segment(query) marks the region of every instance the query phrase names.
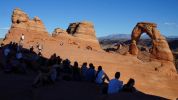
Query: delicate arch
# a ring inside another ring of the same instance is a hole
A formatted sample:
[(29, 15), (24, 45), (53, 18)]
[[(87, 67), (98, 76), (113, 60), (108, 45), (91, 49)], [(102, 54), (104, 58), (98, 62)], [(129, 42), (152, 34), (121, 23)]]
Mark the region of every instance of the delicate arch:
[(156, 59), (164, 60), (173, 61), (173, 56), (168, 44), (166, 40), (160, 33), (156, 28), (158, 26), (154, 23), (144, 22), (139, 22), (141, 23), (137, 23), (137, 24), (134, 28), (132, 32), (131, 39), (131, 43), (129, 49), (130, 54), (135, 55), (137, 55), (139, 51), (137, 47), (137, 42), (140, 38), (140, 36), (144, 33), (146, 33), (152, 40), (152, 48), (150, 52)]

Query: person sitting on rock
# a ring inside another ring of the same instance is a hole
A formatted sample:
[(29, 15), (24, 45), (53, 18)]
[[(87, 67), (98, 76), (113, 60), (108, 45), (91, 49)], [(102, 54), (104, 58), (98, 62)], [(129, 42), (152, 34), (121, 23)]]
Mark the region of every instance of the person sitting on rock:
[(54, 64), (53, 64), (50, 69), (49, 75), (50, 73), (50, 79), (53, 84), (57, 79), (57, 73), (58, 75), (57, 69), (58, 65)]
[(64, 59), (62, 66), (63, 64), (62, 70), (63, 74), (62, 78), (67, 81), (70, 81), (72, 78), (72, 69), (70, 63), (71, 63), (70, 60), (66, 59), (65, 61)]
[(7, 57), (9, 55), (10, 51), (11, 51), (9, 46), (5, 47), (5, 48), (3, 52), (5, 57)]
[(86, 62), (84, 63), (83, 64), (81, 68), (81, 71), (82, 77), (85, 81), (86, 79), (88, 67), (87, 69), (87, 63)]
[(50, 81), (50, 76), (49, 72), (50, 72), (48, 68), (45, 68), (48, 66), (46, 66), (43, 68), (41, 67), (36, 78), (35, 78), (33, 83), (32, 86), (36, 88), (42, 85), (44, 85), (49, 84), (51, 80)]
[(16, 59), (20, 60), (21, 58), (22, 60), (23, 56), (22, 52), (18, 51), (16, 54)]
[(87, 81), (94, 82), (96, 73), (94, 65), (91, 63), (89, 65), (89, 69), (87, 71), (87, 78), (86, 76), (87, 80)]
[(136, 88), (134, 87), (135, 81), (134, 79), (130, 78), (128, 82), (126, 82), (128, 83), (123, 86), (123, 91), (126, 92), (132, 92), (130, 93), (136, 92)]
[(78, 81), (82, 80), (81, 79), (80, 74), (80, 70), (78, 66), (78, 62), (75, 61), (74, 64), (73, 68), (72, 66), (73, 71), (72, 76), (73, 74), (73, 80)]
[(120, 72), (116, 72), (115, 74), (115, 78), (111, 80), (110, 81), (108, 87), (108, 94), (118, 93), (118, 92), (122, 90), (123, 84), (123, 82), (119, 80), (120, 76)]
[(96, 74), (96, 78), (95, 82), (99, 85), (102, 85), (104, 82), (106, 78), (109, 83), (109, 78), (106, 73), (102, 70), (102, 66), (100, 66), (99, 65), (98, 70)]

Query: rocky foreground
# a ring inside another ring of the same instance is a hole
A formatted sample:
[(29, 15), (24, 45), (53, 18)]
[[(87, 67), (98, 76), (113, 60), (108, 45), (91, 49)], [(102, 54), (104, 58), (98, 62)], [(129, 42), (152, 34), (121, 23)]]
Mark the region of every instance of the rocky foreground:
[[(41, 20), (37, 17), (30, 19), (27, 14), (19, 9), (14, 9), (12, 17), (12, 25), (3, 42), (4, 44), (8, 44), (11, 41), (18, 43), (20, 42), (20, 37), (22, 33), (26, 36), (23, 42), (23, 47), (29, 49), (31, 45), (35, 46), (38, 42), (43, 46), (42, 53), (43, 56), (48, 58), (54, 53), (61, 56), (64, 59), (68, 58), (73, 62), (78, 61), (80, 65), (84, 62), (88, 62), (88, 63), (92, 62), (96, 66), (101, 65), (110, 78), (113, 78), (116, 71), (121, 71), (121, 79), (126, 83), (130, 77), (136, 79), (136, 88), (140, 91), (151, 95), (163, 97), (169, 99), (176, 99), (178, 96), (178, 76), (173, 61), (173, 57), (171, 53), (166, 41), (160, 34), (154, 34), (152, 38), (153, 38), (155, 44), (151, 56), (150, 61), (144, 62), (137, 58), (137, 54), (138, 50), (134, 41), (136, 41), (139, 36), (133, 36), (133, 39), (131, 46), (131, 54), (128, 52), (123, 55), (116, 53), (108, 53), (102, 50), (97, 39), (96, 38), (93, 24), (89, 22), (78, 22), (70, 24), (67, 30), (63, 30), (59, 28), (55, 29), (52, 36), (49, 35), (44, 26)], [(143, 29), (142, 26), (136, 26), (136, 28), (139, 27), (138, 32), (142, 32), (150, 32), (150, 29), (153, 29), (155, 31), (155, 25), (153, 28), (146, 24)], [(47, 87), (40, 90), (34, 90), (32, 95), (37, 95), (41, 93), (38, 91), (46, 90), (53, 91), (53, 86), (51, 88)], [(72, 96), (73, 97), (77, 96), (71, 93), (63, 91), (67, 94)], [(89, 94), (98, 95), (93, 92), (88, 92), (85, 94)], [(28, 83), (28, 85), (21, 88), (29, 87)], [(54, 91), (57, 91), (58, 85)], [(1, 77), (2, 80), (7, 80), (5, 79)], [(71, 88), (77, 88), (76, 86)], [(126, 94), (120, 94), (121, 96)], [(75, 82), (71, 84), (76, 84)], [(61, 88), (59, 84), (59, 89)], [(84, 89), (80, 91), (85, 91)], [(111, 98), (115, 97), (116, 96), (111, 97)], [(47, 95), (43, 96), (46, 97)], [(155, 32), (153, 33), (159, 33)], [(38, 98), (44, 98), (43, 97)]]

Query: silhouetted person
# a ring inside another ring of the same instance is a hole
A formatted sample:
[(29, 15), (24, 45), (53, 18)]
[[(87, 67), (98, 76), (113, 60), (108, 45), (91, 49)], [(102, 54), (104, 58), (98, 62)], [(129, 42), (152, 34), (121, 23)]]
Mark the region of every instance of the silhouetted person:
[(99, 65), (98, 70), (96, 74), (96, 78), (95, 82), (99, 85), (103, 84), (106, 78), (109, 83), (109, 78), (105, 72), (103, 70), (101, 65), (100, 67)]
[(44, 85), (48, 84), (52, 82), (52, 77), (54, 77), (50, 75), (52, 75), (51, 72), (47, 67), (46, 65), (44, 68), (40, 68), (39, 72), (36, 78), (35, 78), (33, 83), (32, 86), (37, 88), (38, 87), (42, 85)]
[(63, 72), (66, 73), (71, 74), (72, 72), (70, 63), (72, 63), (67, 59), (63, 61)]
[(85, 81), (86, 80), (87, 74), (87, 70), (88, 70), (86, 61), (85, 64), (84, 62), (81, 68), (81, 71), (82, 77)]
[(11, 51), (9, 46), (5, 47), (5, 48), (3, 52), (5, 57), (7, 57), (9, 55), (10, 51)]
[(22, 60), (23, 56), (22, 52), (18, 51), (16, 54), (16, 59), (20, 60), (21, 58)]
[(30, 48), (30, 53), (34, 53), (34, 47), (32, 45)]
[(122, 90), (123, 84), (123, 82), (119, 80), (120, 76), (120, 72), (116, 72), (115, 74), (115, 78), (111, 80), (110, 81), (108, 87), (108, 94), (118, 93), (118, 92)]
[(136, 92), (136, 88), (134, 87), (135, 81), (134, 79), (130, 78), (128, 82), (126, 82), (128, 83), (123, 86), (123, 91), (126, 92), (133, 92), (131, 93)]
[(96, 73), (94, 65), (91, 63), (89, 65), (89, 69), (87, 71), (87, 80), (91, 82), (94, 82)]
[(70, 60), (67, 59), (63, 61), (63, 68), (62, 66), (63, 77), (62, 78), (67, 81), (70, 81), (72, 78), (72, 71), (70, 63), (71, 63)]
[(73, 79), (77, 81), (81, 80), (80, 79), (80, 70), (78, 66), (78, 62), (75, 61), (74, 64), (73, 68), (72, 66), (73, 72)]
[(50, 72), (49, 73), (51, 82), (54, 83), (57, 79), (57, 73), (58, 75), (57, 68), (58, 66), (56, 64), (52, 64), (54, 65), (50, 66), (51, 68), (50, 67)]

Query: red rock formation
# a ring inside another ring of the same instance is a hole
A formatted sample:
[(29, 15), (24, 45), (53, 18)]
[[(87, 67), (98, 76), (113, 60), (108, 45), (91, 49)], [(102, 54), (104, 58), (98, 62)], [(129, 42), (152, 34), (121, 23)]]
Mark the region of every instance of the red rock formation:
[(55, 37), (60, 35), (64, 35), (68, 34), (66, 31), (60, 28), (55, 28), (52, 34), (52, 37)]
[(66, 31), (59, 28), (57, 28), (53, 31), (52, 36), (53, 37), (49, 37), (48, 33), (46, 30), (45, 26), (44, 26), (42, 21), (37, 17), (35, 17), (32, 19), (29, 18), (28, 15), (18, 8), (14, 10), (12, 16), (12, 23), (11, 27), (9, 31), (6, 35), (6, 37), (3, 43), (6, 44), (12, 41), (15, 42), (19, 43), (20, 42), (20, 38), (22, 34), (23, 33), (25, 37), (25, 40), (23, 41), (24, 45), (28, 46), (31, 44), (35, 44), (36, 42), (40, 42), (44, 44), (45, 42), (52, 41), (58, 41), (62, 42), (63, 41), (67, 41), (64, 43), (73, 44), (71, 45), (75, 44), (77, 47), (78, 48), (88, 49), (89, 46), (90, 48), (90, 50), (102, 50), (96, 37), (94, 27), (92, 23), (88, 22), (82, 22), (74, 23), (70, 24), (69, 28), (68, 29), (69, 34)]
[[(136, 45), (136, 43), (139, 39), (142, 34), (143, 33), (147, 33), (152, 40), (152, 48), (150, 52), (152, 54), (152, 58), (156, 58), (156, 59), (165, 61), (169, 61), (173, 63), (174, 57), (173, 59), (173, 55), (165, 38), (166, 37), (163, 37), (157, 29), (156, 30), (157, 25), (153, 23), (145, 22), (139, 22), (141, 23), (137, 23), (137, 24), (134, 28), (132, 32), (131, 41), (131, 43), (129, 51), (132, 55), (137, 55), (138, 53), (138, 49)], [(175, 70), (175, 66), (171, 68), (173, 69), (172, 70), (176, 71)]]
[(68, 33), (80, 38), (86, 39), (88, 39), (86, 40), (91, 39), (96, 41), (96, 35), (93, 24), (91, 22), (87, 22), (85, 21), (86, 22), (81, 22), (71, 23), (68, 28), (67, 31)]
[(44, 25), (43, 26), (43, 22), (36, 16), (31, 20), (26, 13), (25, 13), (19, 9), (18, 8), (13, 11), (12, 20), (12, 24), (11, 28), (19, 28), (27, 30), (32, 30), (42, 32), (47, 32)]
[(3, 41), (5, 44), (10, 42), (11, 41), (17, 42), (17, 44), (20, 40), (20, 36), (21, 38), (22, 32), (25, 36), (25, 39), (24, 44), (29, 43), (31, 41), (37, 40), (41, 41), (46, 38), (48, 37), (48, 33), (45, 28), (45, 26), (44, 26), (42, 21), (37, 17), (35, 17), (32, 19), (29, 18), (28, 15), (21, 10), (17, 8), (13, 11), (12, 18), (12, 24), (10, 29), (6, 35), (5, 40)]
[(168, 44), (165, 38), (166, 37), (163, 37), (157, 29), (156, 30), (157, 25), (153, 23), (150, 23), (142, 22), (137, 24), (132, 32), (132, 42), (130, 48), (130, 53), (136, 55), (138, 54), (138, 50), (136, 50), (136, 48), (132, 45), (136, 45), (135, 41), (137, 42), (140, 37), (142, 33), (147, 33), (150, 37), (152, 40), (152, 48), (151, 52), (154, 56), (155, 57), (158, 59), (162, 60), (173, 61), (173, 56)]
[(100, 51), (102, 50), (100, 46), (99, 42), (96, 37), (96, 35), (93, 24), (90, 22), (77, 22), (75, 23), (71, 23), (68, 28), (67, 31), (68, 34), (65, 33), (67, 32), (63, 30), (58, 28), (54, 30), (53, 35), (53, 37), (60, 39), (65, 37), (67, 39), (69, 39), (70, 43), (70, 44), (74, 44), (76, 45), (77, 43), (78, 47), (84, 48), (90, 50), (95, 50)]

